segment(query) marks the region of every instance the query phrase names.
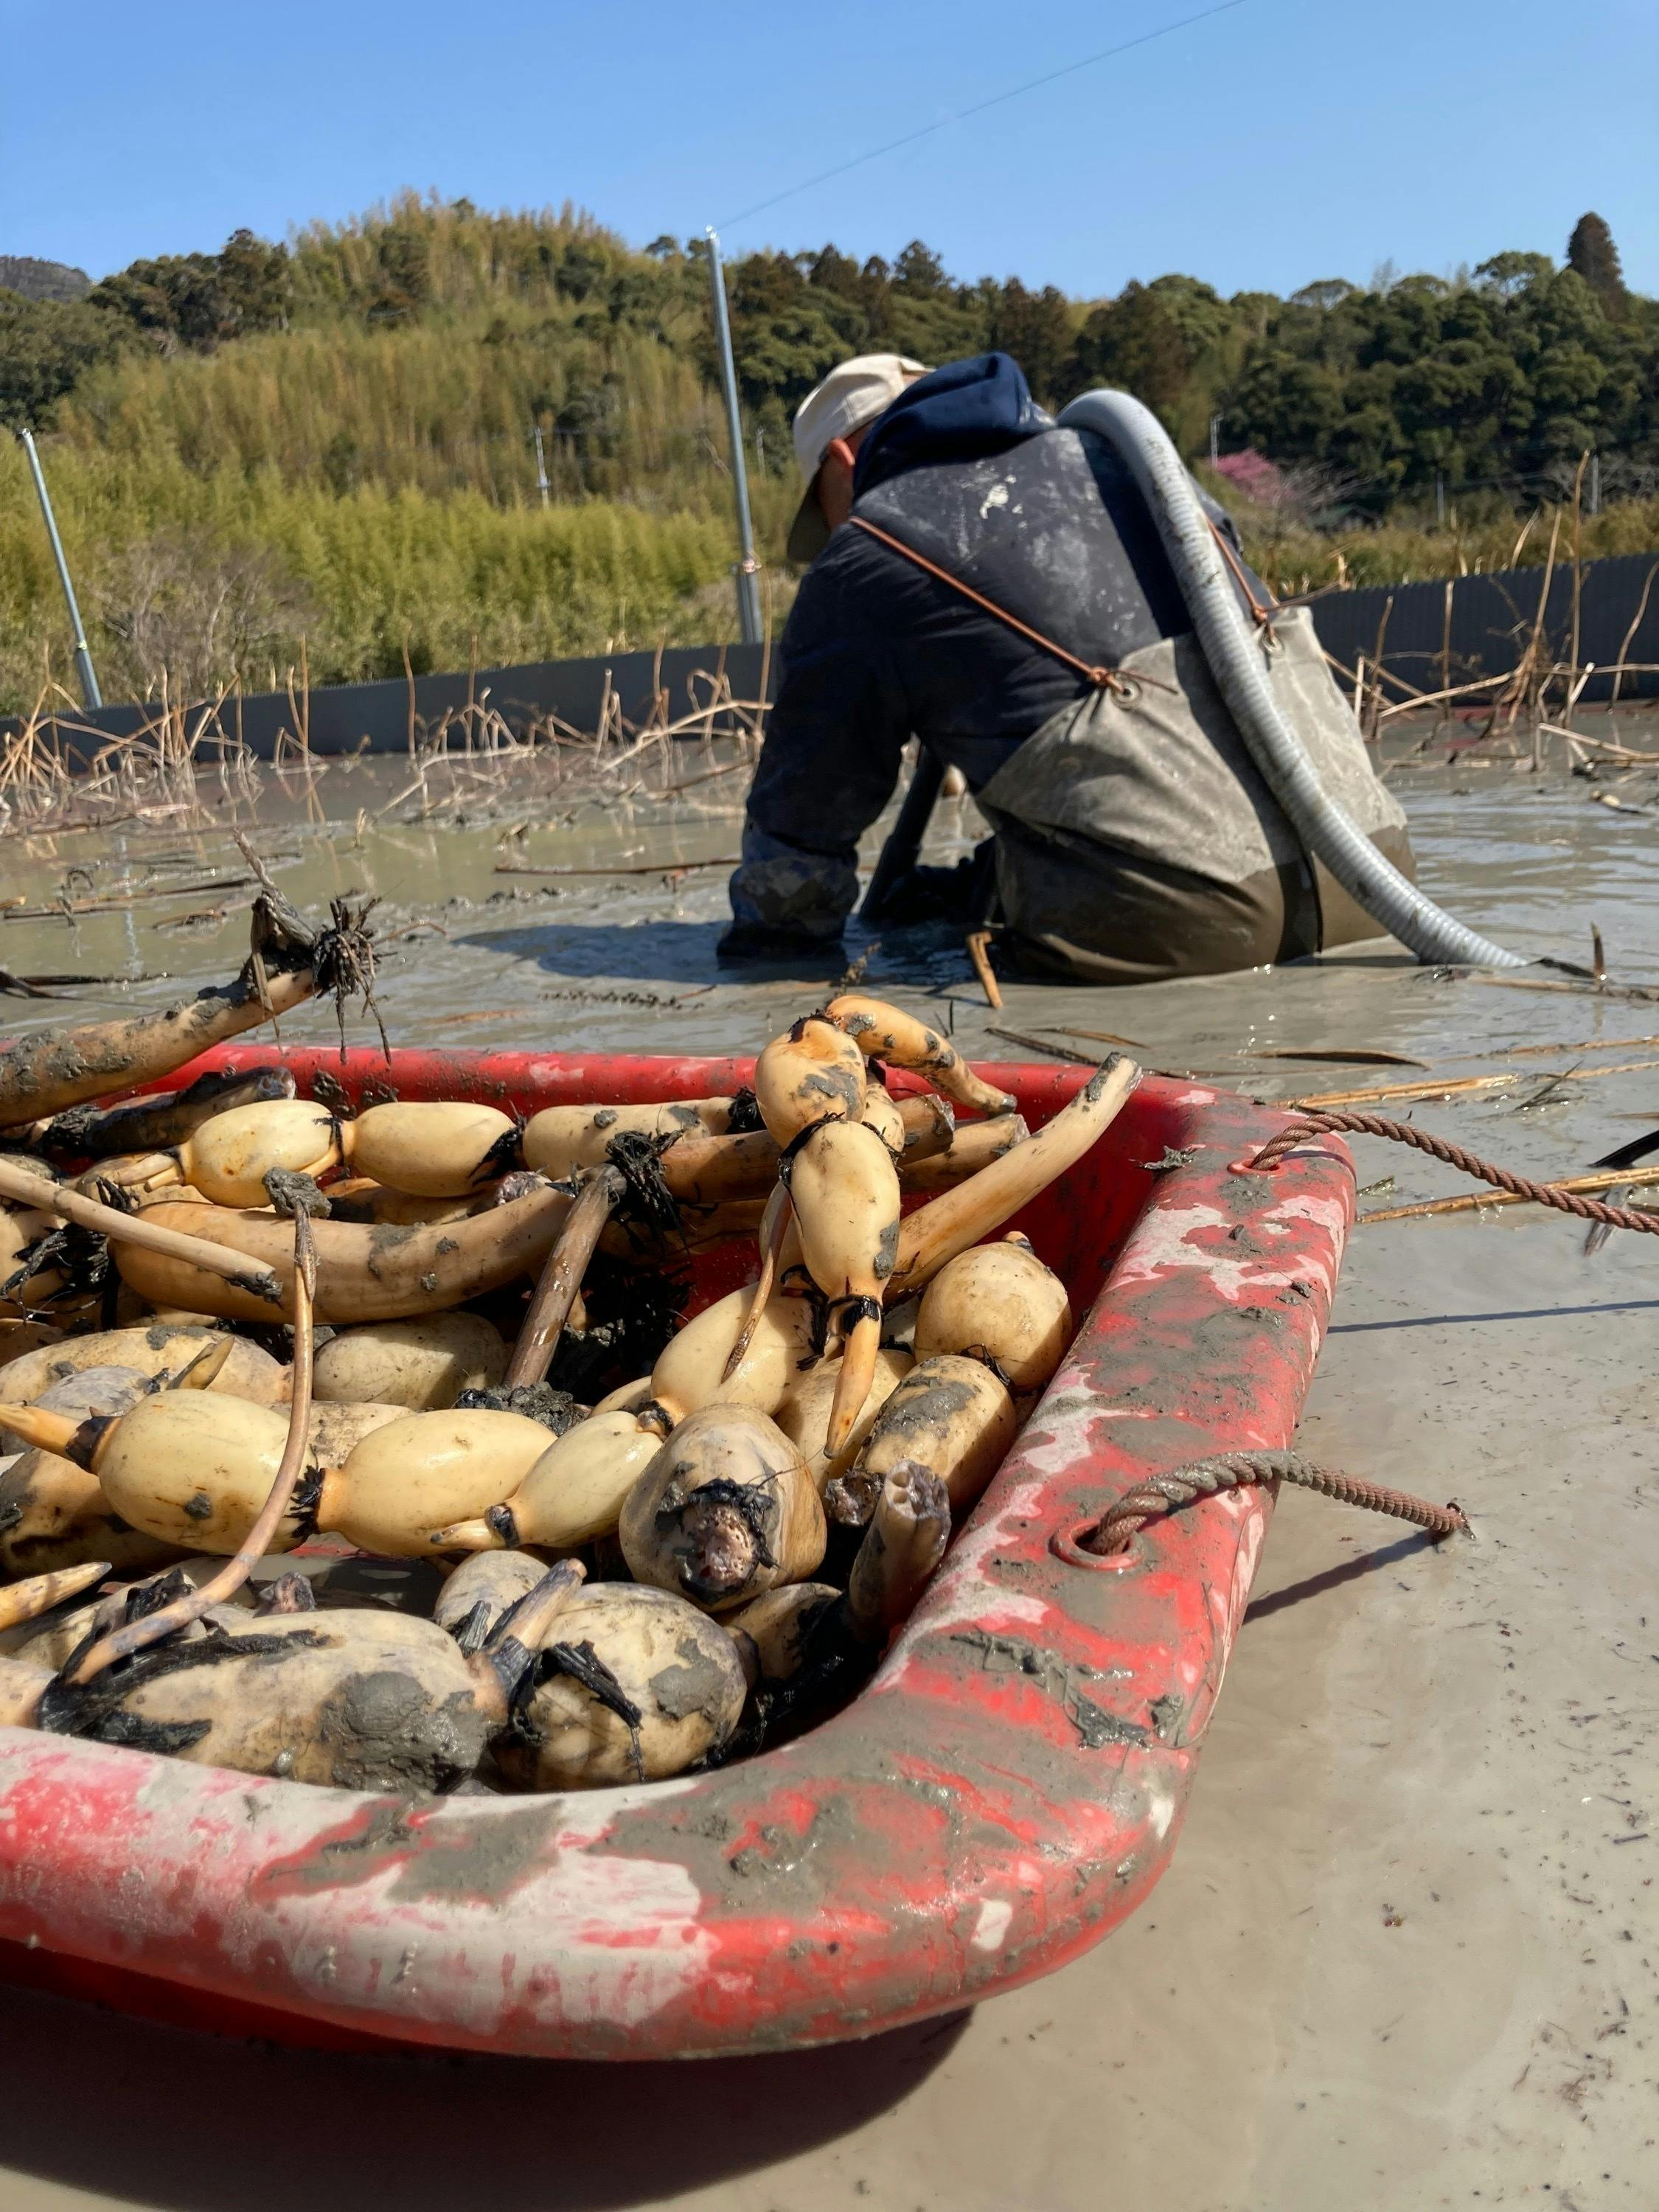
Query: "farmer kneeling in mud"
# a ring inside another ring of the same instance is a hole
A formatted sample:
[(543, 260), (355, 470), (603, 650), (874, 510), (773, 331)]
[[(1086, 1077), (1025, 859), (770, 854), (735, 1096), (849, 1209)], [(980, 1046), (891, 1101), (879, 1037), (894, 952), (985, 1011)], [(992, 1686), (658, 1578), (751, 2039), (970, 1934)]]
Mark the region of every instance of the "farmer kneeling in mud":
[[(1308, 855), (1252, 762), (1206, 666), (1167, 556), (1125, 465), (1099, 435), (1058, 427), (1034, 402), (1017, 363), (995, 352), (930, 371), (897, 355), (843, 362), (800, 405), (793, 429), (806, 491), (788, 540), (792, 559), (811, 562), (781, 639), (781, 680), (750, 798), (722, 960), (832, 954), (857, 898), (856, 844), (893, 794), (908, 738), (962, 775), (994, 834), (954, 870), (911, 866), (869, 920), (996, 927), (1003, 963), (1029, 974), (1113, 984), (1242, 969), (1378, 935), (1378, 927)], [(1326, 666), (1305, 609), (1273, 613), (1273, 685), (1327, 791), (1398, 867), (1413, 866), (1402, 811), (1373, 775), (1357, 724)], [(1243, 606), (1266, 611), (1268, 595), (1244, 565), (1232, 520), (1206, 499)]]

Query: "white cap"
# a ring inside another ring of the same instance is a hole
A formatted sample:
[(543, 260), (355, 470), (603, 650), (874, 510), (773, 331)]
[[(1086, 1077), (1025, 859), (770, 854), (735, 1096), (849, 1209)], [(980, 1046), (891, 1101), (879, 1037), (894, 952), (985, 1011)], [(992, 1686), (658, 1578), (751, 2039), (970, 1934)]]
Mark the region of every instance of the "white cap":
[(793, 416), (793, 442), (807, 491), (790, 531), (787, 550), (791, 560), (809, 562), (828, 541), (829, 533), (812, 487), (829, 447), (836, 440), (851, 436), (882, 415), (910, 382), (929, 372), (921, 362), (895, 354), (874, 354), (852, 358), (838, 365), (806, 396)]

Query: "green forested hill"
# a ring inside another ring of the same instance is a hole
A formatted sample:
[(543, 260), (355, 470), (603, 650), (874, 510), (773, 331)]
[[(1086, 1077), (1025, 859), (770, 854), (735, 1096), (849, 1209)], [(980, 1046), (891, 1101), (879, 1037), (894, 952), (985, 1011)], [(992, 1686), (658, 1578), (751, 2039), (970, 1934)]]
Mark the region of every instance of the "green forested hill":
[[(219, 252), (140, 262), (76, 297), (69, 282), (0, 290), (0, 420), (38, 428), (111, 695), (279, 678), (301, 648), (316, 680), (433, 667), (727, 633), (730, 496), (700, 249), (665, 238), (639, 252), (574, 212), (498, 216), (408, 197), (363, 219), (272, 246), (241, 231)], [(919, 241), (886, 264), (837, 252), (747, 256), (728, 271), (759, 529), (775, 559), (795, 495), (787, 420), (817, 376), (846, 353), (890, 346), (931, 362), (994, 345), (1013, 352), (1050, 404), (1102, 381), (1137, 391), (1198, 455), (1216, 416), (1222, 453), (1254, 447), (1279, 465), (1246, 522), (1268, 570), (1284, 584), (1452, 571), (1507, 560), (1526, 510), (1563, 492), (1583, 452), (1597, 450), (1609, 511), (1587, 527), (1587, 550), (1635, 550), (1654, 538), (1659, 482), (1659, 307), (1626, 291), (1606, 225), (1586, 216), (1561, 267), (1540, 254), (1503, 253), (1458, 280), (1415, 276), (1224, 298), (1194, 278), (1169, 275), (1092, 302), (1005, 280), (957, 281)], [(0, 704), (24, 705), (65, 656), (52, 580), (15, 446), (0, 447)], [(538, 499), (532, 429), (541, 428), (553, 503)], [(1425, 531), (1438, 495), (1446, 526)]]

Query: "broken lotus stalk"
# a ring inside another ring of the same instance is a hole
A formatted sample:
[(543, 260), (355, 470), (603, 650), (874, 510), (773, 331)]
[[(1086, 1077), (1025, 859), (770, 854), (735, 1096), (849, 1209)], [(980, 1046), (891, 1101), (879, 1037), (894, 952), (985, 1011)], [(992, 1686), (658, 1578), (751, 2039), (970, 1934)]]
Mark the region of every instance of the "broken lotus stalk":
[(961, 1519), (988, 1486), (1018, 1432), (1018, 1419), (1012, 1397), (1000, 1378), (981, 1361), (957, 1355), (939, 1355), (915, 1365), (884, 1401), (851, 1470), (828, 1481), (824, 1494), (827, 1510), (844, 1526), (867, 1524), (885, 1479), (902, 1464), (920, 1464), (946, 1484), (952, 1512)]
[(884, 1480), (866, 1535), (854, 1560), (847, 1588), (846, 1619), (854, 1635), (866, 1644), (880, 1644), (907, 1618), (945, 1554), (951, 1526), (951, 1508), (945, 1484), (927, 1468), (914, 1462), (900, 1461)]
[(515, 1345), (505, 1379), (508, 1389), (544, 1381), (601, 1233), (627, 1186), (620, 1170), (608, 1164), (586, 1172), (581, 1188), (565, 1219), (550, 1254)]

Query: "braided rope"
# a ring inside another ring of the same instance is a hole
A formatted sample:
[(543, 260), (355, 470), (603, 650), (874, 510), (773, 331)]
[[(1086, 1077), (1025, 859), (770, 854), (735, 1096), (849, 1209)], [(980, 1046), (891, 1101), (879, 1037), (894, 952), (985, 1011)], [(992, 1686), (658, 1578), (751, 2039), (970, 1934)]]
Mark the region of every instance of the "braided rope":
[(1270, 1171), (1304, 1139), (1330, 1133), (1364, 1134), (1405, 1144), (1513, 1195), (1609, 1227), (1650, 1234), (1659, 1233), (1659, 1213), (1609, 1206), (1593, 1198), (1526, 1177), (1481, 1159), (1458, 1146), (1406, 1122), (1364, 1113), (1323, 1111), (1303, 1115), (1273, 1137), (1245, 1165), (1247, 1171)]
[(1441, 1538), (1468, 1528), (1468, 1518), (1454, 1503), (1441, 1507), (1410, 1494), (1321, 1467), (1292, 1450), (1267, 1450), (1217, 1455), (1148, 1479), (1111, 1506), (1093, 1528), (1077, 1540), (1081, 1549), (1103, 1556), (1123, 1551), (1134, 1534), (1145, 1525), (1200, 1499), (1248, 1485), (1285, 1480), (1339, 1502), (1351, 1504), (1411, 1522)]

